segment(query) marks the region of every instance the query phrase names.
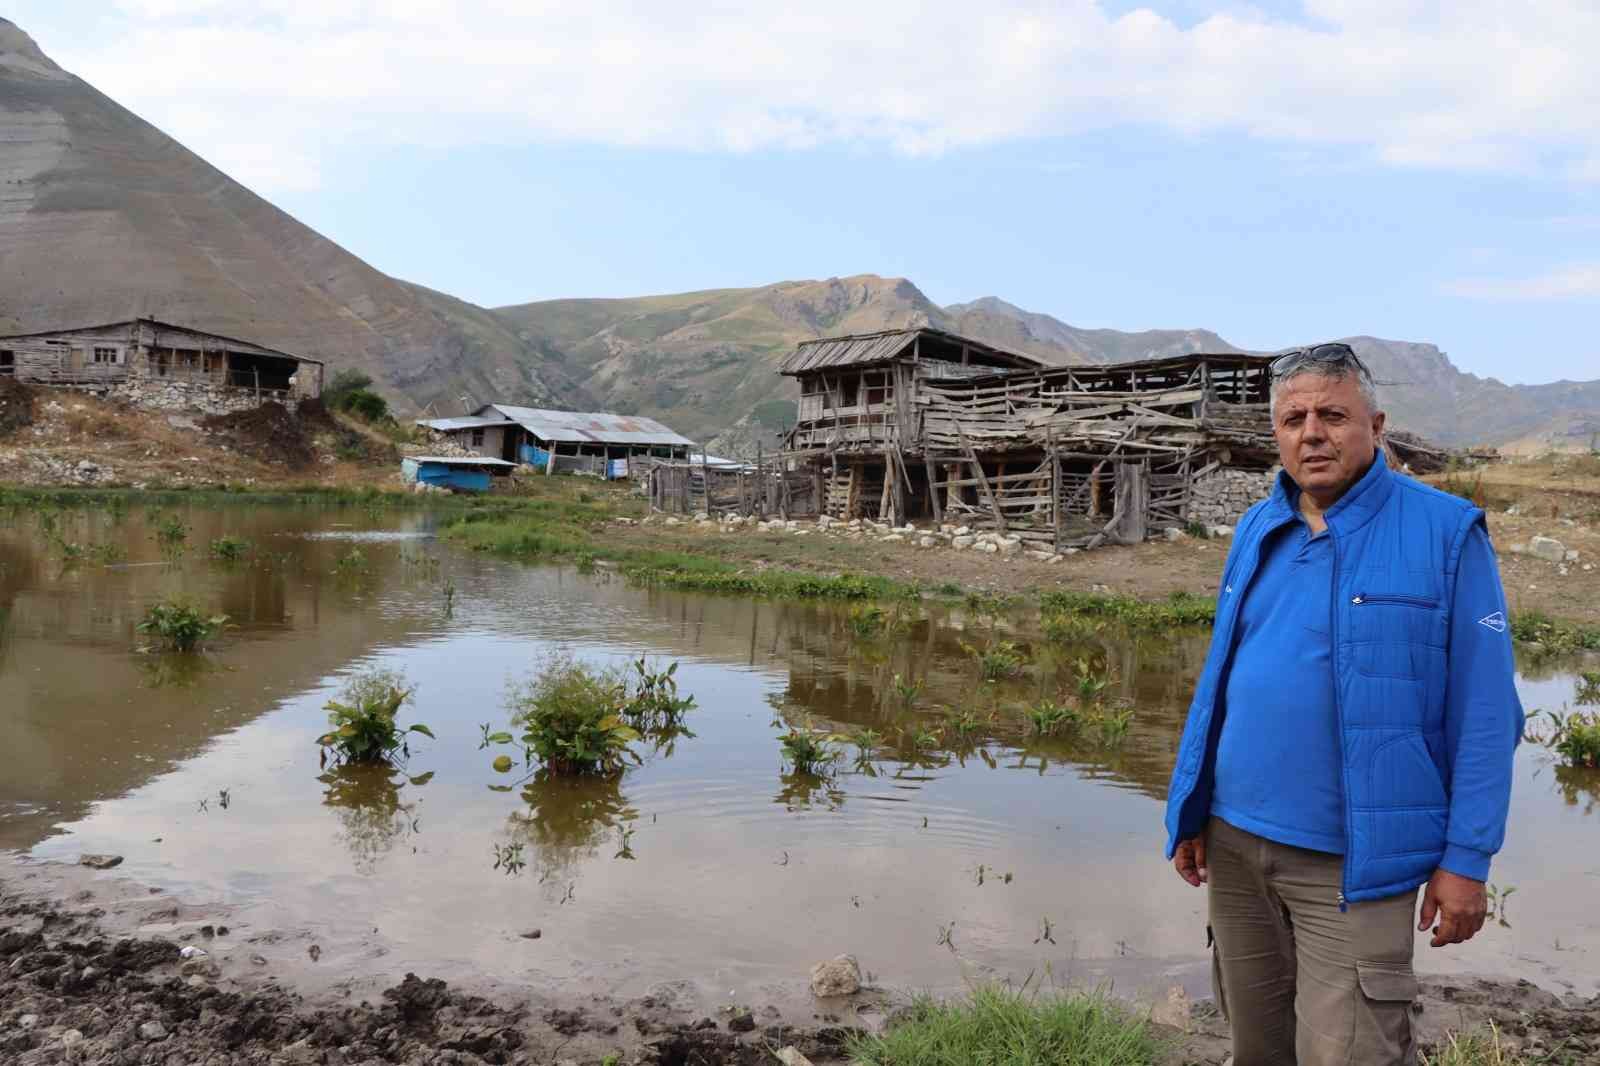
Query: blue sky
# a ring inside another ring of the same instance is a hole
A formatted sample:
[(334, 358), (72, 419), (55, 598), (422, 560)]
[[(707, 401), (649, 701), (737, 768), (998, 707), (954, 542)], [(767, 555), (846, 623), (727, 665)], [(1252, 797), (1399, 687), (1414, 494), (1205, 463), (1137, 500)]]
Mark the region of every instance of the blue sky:
[(1081, 326), (1212, 328), (1235, 343), (1264, 349), (1354, 332), (1438, 343), (1462, 368), (1516, 383), (1600, 376), (1600, 72), (1600, 7), (1584, 0), (1540, 6), (1388, 0), (1314, 0), (1251, 5), (1091, 3), (958, 5), (813, 3), (803, 13), (749, 5), (607, 5), (605, 16), (498, 0), (130, 0), (107, 4), (13, 0), (9, 14), (58, 61), (378, 268), (488, 306), (563, 296), (621, 296), (862, 273), (908, 276), (940, 304), (993, 295)]

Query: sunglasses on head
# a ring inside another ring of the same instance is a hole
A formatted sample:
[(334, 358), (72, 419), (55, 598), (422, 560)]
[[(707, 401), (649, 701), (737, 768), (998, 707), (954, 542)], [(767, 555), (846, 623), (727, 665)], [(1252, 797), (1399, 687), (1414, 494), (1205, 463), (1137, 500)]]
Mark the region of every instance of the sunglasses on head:
[(1270, 363), (1269, 370), (1273, 377), (1283, 377), (1290, 371), (1308, 365), (1339, 366), (1351, 366), (1364, 373), (1371, 373), (1350, 345), (1340, 342), (1332, 342), (1288, 350), (1277, 357)]

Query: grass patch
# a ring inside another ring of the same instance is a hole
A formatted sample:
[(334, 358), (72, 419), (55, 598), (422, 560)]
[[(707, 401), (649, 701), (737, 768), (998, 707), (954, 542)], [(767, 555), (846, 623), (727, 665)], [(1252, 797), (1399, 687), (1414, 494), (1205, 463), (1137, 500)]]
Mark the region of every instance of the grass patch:
[(1451, 1033), (1446, 1042), (1419, 1056), (1420, 1066), (1565, 1066), (1582, 1061), (1572, 1052), (1554, 1051), (1533, 1056), (1512, 1048), (1503, 1043), (1498, 1028), (1491, 1023), (1487, 1029), (1463, 1034)]
[(1586, 625), (1554, 619), (1540, 611), (1513, 612), (1510, 627), (1513, 638), (1521, 643), (1538, 645), (1540, 651), (1561, 656), (1587, 650), (1600, 650), (1600, 627)]
[(930, 998), (917, 999), (901, 1020), (881, 1035), (855, 1035), (846, 1047), (852, 1062), (866, 1066), (966, 1066), (979, 1062), (988, 1066), (1057, 1066), (1070, 1063), (1088, 1066), (1151, 1066), (1162, 1049), (1145, 1022), (1101, 994), (1029, 995), (995, 986), (977, 988), (967, 1002), (941, 1003)]
[(1180, 591), (1173, 593), (1164, 600), (1148, 601), (1126, 596), (1097, 594), (1072, 591), (1055, 591), (1042, 594), (1039, 601), (1048, 626), (1051, 616), (1060, 618), (1104, 618), (1114, 620), (1132, 629), (1160, 629), (1209, 626), (1215, 619), (1215, 603), (1211, 598)]

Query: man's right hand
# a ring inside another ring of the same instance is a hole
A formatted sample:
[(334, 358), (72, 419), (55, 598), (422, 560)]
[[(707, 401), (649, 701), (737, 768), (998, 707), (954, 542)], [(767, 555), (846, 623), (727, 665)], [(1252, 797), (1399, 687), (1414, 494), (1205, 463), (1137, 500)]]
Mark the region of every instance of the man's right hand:
[(1180, 842), (1177, 846), (1174, 856), (1174, 866), (1177, 872), (1186, 882), (1195, 887), (1200, 887), (1208, 881), (1208, 870), (1206, 864), (1206, 848), (1204, 835)]

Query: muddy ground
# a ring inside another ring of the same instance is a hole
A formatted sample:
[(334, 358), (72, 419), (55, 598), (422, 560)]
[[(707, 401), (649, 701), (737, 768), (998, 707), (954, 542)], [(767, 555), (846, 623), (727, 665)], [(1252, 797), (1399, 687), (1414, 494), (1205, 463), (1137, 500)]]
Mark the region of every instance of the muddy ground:
[[(74, 867), (9, 864), (0, 878), (0, 1061), (25, 1066), (50, 1063), (165, 1064), (529, 1064), (675, 1066), (773, 1063), (779, 1049), (794, 1046), (816, 1064), (841, 1063), (849, 1031), (886, 1025), (907, 996), (875, 988), (842, 1000), (785, 1005), (742, 1004), (707, 1013), (673, 983), (629, 999), (565, 992), (560, 988), (457, 987), (410, 972), (397, 980), (318, 982), (310, 977), (318, 951), (302, 947), (302, 931), (227, 927), (229, 909), (167, 899), (153, 890)], [(1600, 1000), (1564, 999), (1525, 982), (1455, 979), (1425, 981), (1415, 1025), (1425, 1046), (1493, 1021), (1508, 1044), (1557, 1063), (1600, 1062)], [(1209, 999), (1193, 1004), (1175, 989), (1171, 1000), (1153, 1008), (1158, 1030), (1172, 1048), (1166, 1063), (1218, 1066), (1228, 1058), (1225, 1025)], [(137, 911), (163, 929), (159, 936), (129, 925), (125, 903), (135, 894), (149, 897)], [(279, 948), (286, 943), (311, 959), (292, 963)]]

